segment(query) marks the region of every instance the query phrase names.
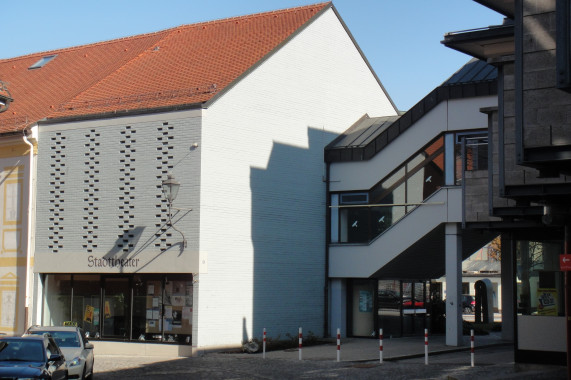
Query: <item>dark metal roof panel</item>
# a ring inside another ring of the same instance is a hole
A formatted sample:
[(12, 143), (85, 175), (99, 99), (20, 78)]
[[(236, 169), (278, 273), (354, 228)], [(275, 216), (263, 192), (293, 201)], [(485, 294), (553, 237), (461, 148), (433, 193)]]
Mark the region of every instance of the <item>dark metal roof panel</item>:
[(475, 58), (470, 61), (443, 83), (443, 86), (452, 85), (456, 85), (486, 81), (491, 81), (497, 79), (497, 69), (494, 67), (481, 60)]
[(327, 149), (333, 149), (353, 147), (364, 147), (373, 140), (380, 133), (388, 128), (399, 116), (376, 117), (372, 118), (366, 115), (358, 121), (338, 138), (328, 145)]
[(338, 137), (325, 148), (324, 157), (326, 162), (358, 161), (371, 159), (389, 143), (410, 127), (441, 102), (450, 99), (492, 95), (497, 94), (497, 68), (477, 59), (472, 59), (440, 86), (427, 95), (409, 110), (400, 116), (394, 116), (371, 118), (366, 114), (345, 132)]

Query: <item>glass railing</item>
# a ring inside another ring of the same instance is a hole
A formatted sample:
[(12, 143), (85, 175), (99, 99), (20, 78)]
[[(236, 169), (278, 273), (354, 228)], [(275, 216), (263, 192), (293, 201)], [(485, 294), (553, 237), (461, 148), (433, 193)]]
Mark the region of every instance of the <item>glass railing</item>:
[[(351, 197), (351, 193), (341, 194), (338, 206), (333, 209), (331, 213), (338, 213), (336, 217), (339, 230), (337, 235), (339, 243), (366, 243), (371, 241), (388, 229), (444, 185), (444, 137), (442, 136), (429, 144), (419, 153), (412, 157), (367, 192), (359, 194), (360, 202), (355, 202), (356, 197)], [(351, 199), (350, 205), (343, 199)]]

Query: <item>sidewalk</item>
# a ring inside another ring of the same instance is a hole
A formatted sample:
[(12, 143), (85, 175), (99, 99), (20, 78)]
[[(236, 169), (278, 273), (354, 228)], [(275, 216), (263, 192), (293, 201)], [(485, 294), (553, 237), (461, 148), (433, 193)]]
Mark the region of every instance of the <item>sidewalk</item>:
[[(392, 360), (424, 356), (425, 352), (424, 337), (420, 336), (410, 337), (383, 339), (383, 360)], [(364, 338), (346, 338), (341, 340), (340, 355), (341, 361), (370, 361), (379, 360), (379, 340)], [(302, 360), (337, 360), (336, 340), (324, 344), (302, 347)], [(470, 336), (464, 336), (464, 345), (456, 347), (445, 345), (445, 335), (428, 336), (428, 350), (429, 356), (443, 353), (470, 350)], [(508, 345), (513, 343), (501, 340), (501, 333), (492, 333), (489, 335), (475, 336), (474, 343), (475, 349), (499, 345)], [(299, 360), (299, 352), (297, 348), (266, 352), (266, 357), (272, 359)]]

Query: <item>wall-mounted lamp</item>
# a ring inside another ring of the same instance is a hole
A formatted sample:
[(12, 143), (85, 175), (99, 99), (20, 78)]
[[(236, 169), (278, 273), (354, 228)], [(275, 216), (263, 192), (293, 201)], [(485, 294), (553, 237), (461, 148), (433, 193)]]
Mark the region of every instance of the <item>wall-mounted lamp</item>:
[(10, 104), (13, 100), (9, 91), (7, 88), (6, 84), (0, 80), (0, 113), (4, 112), (8, 109)]
[(162, 182), (162, 190), (165, 197), (168, 203), (168, 210), (169, 226), (182, 235), (183, 241), (183, 247), (186, 248), (187, 246), (187, 242), (183, 233), (174, 226), (172, 222), (172, 215), (171, 210), (173, 201), (176, 199), (180, 187), (180, 183), (175, 179), (173, 175), (169, 173), (167, 176), (167, 179)]

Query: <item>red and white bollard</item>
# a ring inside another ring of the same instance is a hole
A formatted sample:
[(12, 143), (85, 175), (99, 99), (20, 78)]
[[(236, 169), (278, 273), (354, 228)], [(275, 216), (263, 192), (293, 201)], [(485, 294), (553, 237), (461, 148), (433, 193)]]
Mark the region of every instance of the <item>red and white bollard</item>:
[(384, 363), (383, 362), (383, 330), (381, 327), (379, 330), (379, 348), (380, 364)]
[(264, 328), (263, 331), (263, 357), (265, 360), (266, 354), (266, 328)]
[(424, 330), (425, 342), (425, 365), (428, 365), (428, 329), (426, 329)]
[(299, 335), (298, 333), (299, 339), (299, 360), (302, 360), (302, 327), (299, 327)]
[(340, 332), (340, 328), (337, 328), (337, 362), (340, 362), (340, 347), (341, 343)]
[(471, 343), (470, 342), (471, 352), (471, 367), (474, 367), (474, 358), (475, 354), (474, 349), (474, 331), (475, 330), (471, 329), (471, 339), (470, 337)]

